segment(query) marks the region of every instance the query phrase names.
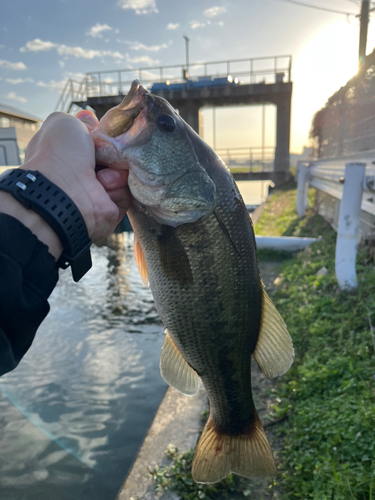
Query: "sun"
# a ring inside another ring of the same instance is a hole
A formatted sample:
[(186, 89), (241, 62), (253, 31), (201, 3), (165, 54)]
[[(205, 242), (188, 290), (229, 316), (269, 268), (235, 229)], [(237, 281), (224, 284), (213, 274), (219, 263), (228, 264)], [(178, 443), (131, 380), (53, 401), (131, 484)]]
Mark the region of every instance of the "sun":
[[(350, 24), (344, 17), (342, 19), (327, 24), (319, 30), (311, 34), (296, 52), (293, 58), (292, 80), (294, 84), (292, 107), (292, 124), (293, 128), (292, 141), (292, 149), (299, 150), (303, 144), (307, 144), (308, 133), (313, 115), (324, 106), (328, 98), (356, 74), (358, 66), (359, 21), (355, 18)], [(372, 32), (368, 44), (368, 53), (372, 50), (371, 42), (373, 42)]]

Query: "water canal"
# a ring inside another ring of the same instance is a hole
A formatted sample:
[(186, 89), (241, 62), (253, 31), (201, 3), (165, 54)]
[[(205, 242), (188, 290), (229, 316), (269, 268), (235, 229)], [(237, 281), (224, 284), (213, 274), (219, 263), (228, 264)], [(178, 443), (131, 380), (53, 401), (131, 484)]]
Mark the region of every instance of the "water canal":
[(33, 345), (17, 369), (0, 379), (0, 500), (76, 500), (114, 499), (131, 464), (163, 396), (166, 386), (159, 374), (159, 358), (164, 335), (162, 326), (156, 312), (150, 291), (143, 286), (134, 261), (132, 236), (121, 234), (113, 238), (111, 246), (93, 247), (92, 252), (94, 268), (78, 283), (73, 283), (69, 271), (61, 272), (61, 278), (51, 297), (51, 312), (40, 328)]

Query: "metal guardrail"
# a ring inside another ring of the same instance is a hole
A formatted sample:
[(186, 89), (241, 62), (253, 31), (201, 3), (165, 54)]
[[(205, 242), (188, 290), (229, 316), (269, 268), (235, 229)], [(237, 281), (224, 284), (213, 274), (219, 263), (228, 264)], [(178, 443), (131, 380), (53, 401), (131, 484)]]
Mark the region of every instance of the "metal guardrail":
[(277, 75), (287, 75), (287, 81), (291, 82), (292, 55), (280, 55), (267, 57), (191, 63), (188, 68), (183, 64), (152, 67), (131, 68), (119, 70), (112, 70), (89, 72), (81, 82), (69, 79), (66, 84), (57, 103), (56, 110), (66, 111), (68, 102), (83, 101), (90, 97), (121, 95), (127, 93), (131, 83), (135, 79), (139, 79), (145, 87), (149, 87), (156, 83), (164, 82), (177, 83), (184, 81), (183, 74), (187, 70), (191, 80), (210, 76), (217, 78), (232, 76), (238, 78), (242, 84), (276, 83)]
[(323, 193), (332, 197), (330, 215), (319, 204), (318, 210), (337, 230), (336, 256), (335, 260), (336, 276), (341, 289), (357, 288), (357, 280), (355, 266), (358, 241), (361, 231), (367, 238), (375, 236), (375, 173), (374, 158), (367, 157), (352, 159), (321, 160), (308, 163), (299, 162), (297, 169), (298, 182), (297, 205), (298, 216), (303, 217), (308, 204), (307, 199), (308, 185), (313, 186)]
[(359, 157), (347, 159), (333, 160), (321, 160), (309, 163), (308, 172), (308, 181), (310, 185), (340, 200), (342, 199), (344, 183), (345, 183), (345, 169), (348, 162), (358, 164), (366, 164), (365, 175), (365, 182), (363, 188), (363, 193), (361, 207), (362, 211), (375, 216), (375, 155), (373, 158), (365, 157)]

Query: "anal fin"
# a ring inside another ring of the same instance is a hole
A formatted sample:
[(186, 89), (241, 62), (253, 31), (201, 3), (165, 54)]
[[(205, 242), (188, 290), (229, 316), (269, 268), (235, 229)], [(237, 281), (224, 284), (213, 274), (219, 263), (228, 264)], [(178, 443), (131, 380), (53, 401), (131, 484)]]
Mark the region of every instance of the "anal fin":
[(281, 316), (276, 309), (267, 293), (263, 290), (263, 300), (261, 326), (257, 343), (253, 355), (258, 365), (265, 376), (269, 378), (280, 376), (287, 372), (291, 366), (294, 360), (294, 349), (291, 337)]
[(180, 392), (188, 396), (192, 396), (198, 392), (200, 385), (200, 378), (187, 362), (180, 352), (167, 330), (166, 331), (166, 335), (162, 350), (160, 362), (160, 369), (163, 379), (171, 386)]
[(146, 287), (148, 284), (148, 274), (145, 257), (141, 246), (135, 234), (134, 235), (134, 252), (135, 260), (143, 283)]
[(276, 476), (276, 468), (271, 448), (258, 415), (255, 413), (254, 423), (251, 430), (245, 434), (239, 435), (226, 435), (218, 432), (215, 427), (211, 416), (208, 421), (198, 444), (192, 466), (192, 476), (195, 481), (201, 483), (214, 483), (226, 477), (232, 472), (245, 477), (255, 477)]

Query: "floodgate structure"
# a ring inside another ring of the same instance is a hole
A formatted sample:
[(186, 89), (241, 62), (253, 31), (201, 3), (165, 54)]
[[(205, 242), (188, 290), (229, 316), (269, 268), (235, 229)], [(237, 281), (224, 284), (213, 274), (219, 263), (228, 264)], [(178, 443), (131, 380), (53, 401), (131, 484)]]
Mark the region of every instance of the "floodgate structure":
[(260, 126), (262, 130), (262, 147), (247, 147), (221, 150), (215, 149), (232, 171), (236, 180), (255, 180), (270, 179), (277, 184), (285, 182), (289, 177), (290, 130), (292, 85), (291, 76), (292, 59), (290, 55), (224, 61), (192, 63), (188, 65), (176, 65), (107, 71), (88, 72), (82, 81), (68, 80), (57, 104), (57, 110), (69, 112), (77, 106), (81, 108), (91, 107), (96, 113), (99, 120), (110, 109), (120, 103), (130, 87), (132, 80), (137, 79), (154, 94), (168, 100), (190, 126), (199, 134), (200, 130), (199, 114), (202, 108), (207, 107), (213, 108), (225, 106), (263, 105), (272, 104), (276, 107), (276, 147), (266, 147), (264, 139), (264, 112)]

